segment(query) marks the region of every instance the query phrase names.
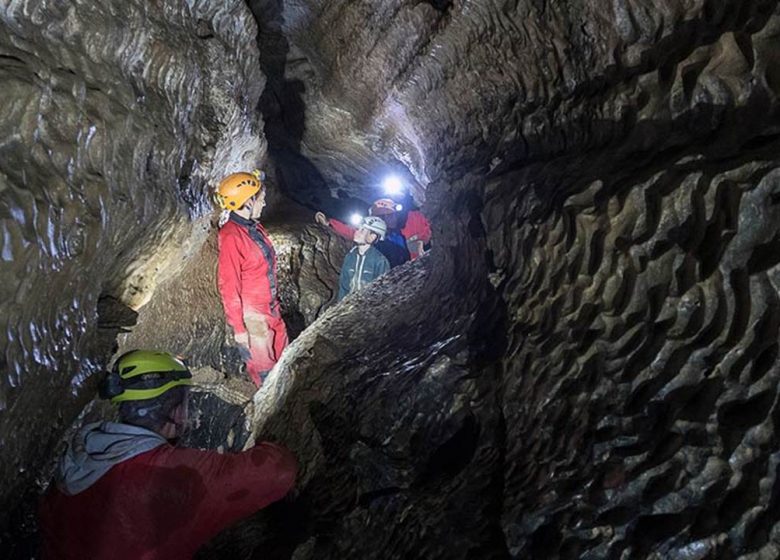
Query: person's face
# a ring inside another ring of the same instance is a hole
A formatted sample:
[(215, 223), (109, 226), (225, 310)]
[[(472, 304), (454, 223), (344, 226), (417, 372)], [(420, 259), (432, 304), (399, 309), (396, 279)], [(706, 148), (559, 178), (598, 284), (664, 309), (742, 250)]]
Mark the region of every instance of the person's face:
[(250, 219), (256, 220), (260, 218), (266, 204), (265, 199), (265, 189), (263, 188), (254, 196), (246, 203), (247, 206), (250, 211)]
[(191, 429), (189, 414), (189, 390), (182, 402), (172, 410), (168, 423), (163, 428), (161, 435), (169, 440), (176, 440), (184, 436)]
[(372, 244), (376, 238), (376, 234), (364, 227), (359, 227), (355, 232), (353, 236), (353, 240), (356, 244), (361, 245), (368, 244)]

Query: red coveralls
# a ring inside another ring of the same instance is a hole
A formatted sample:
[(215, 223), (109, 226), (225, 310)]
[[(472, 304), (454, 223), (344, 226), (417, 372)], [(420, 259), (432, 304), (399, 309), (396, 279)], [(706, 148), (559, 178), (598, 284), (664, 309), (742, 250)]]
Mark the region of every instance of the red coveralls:
[[(422, 213), (416, 210), (408, 211), (406, 223), (401, 232), (408, 244), (411, 258), (413, 260), (419, 257), (420, 253), (414, 249), (417, 244), (413, 242), (421, 241), (426, 245), (431, 239), (431, 233), (430, 224)], [(338, 220), (331, 218), (328, 222), (337, 234), (348, 239), (352, 239), (356, 228), (346, 224)]]
[(231, 213), (230, 219), (219, 231), (219, 250), (218, 283), (223, 305), (228, 323), (236, 334), (248, 333), (250, 357), (246, 364), (248, 373), (258, 387), (262, 385), (264, 375), (276, 364), (288, 342), (286, 327), (280, 313), (277, 294), (276, 254), (268, 234), (260, 224)]
[(274, 444), (262, 443), (240, 454), (228, 454), (163, 445), (115, 465), (91, 486), (79, 494), (67, 496), (54, 487), (44, 498), (40, 510), (41, 528), (43, 539), (43, 558), (47, 560), (190, 560), (197, 551), (223, 529), (285, 496), (293, 486), (297, 472), (297, 462), (291, 452)]

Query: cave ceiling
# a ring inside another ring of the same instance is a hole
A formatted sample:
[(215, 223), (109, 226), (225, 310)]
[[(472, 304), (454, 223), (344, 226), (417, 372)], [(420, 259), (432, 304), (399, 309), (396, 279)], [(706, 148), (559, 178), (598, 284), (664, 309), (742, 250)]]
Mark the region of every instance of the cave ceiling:
[[(326, 185), (332, 196), (369, 198), (385, 173), (396, 170), (409, 179), (418, 202), (425, 200), (425, 187), (435, 180), (451, 180), (469, 172), (495, 177), (515, 168), (539, 170), (531, 164), (555, 160), (558, 173), (549, 165), (535, 182), (547, 192), (580, 182), (592, 166), (582, 164), (606, 146), (639, 157), (710, 135), (731, 116), (727, 108), (754, 106), (769, 110), (773, 62), (755, 54), (774, 39), (773, 25), (769, 20), (776, 3), (759, 1), (737, 2), (621, 1), (603, 5), (597, 2), (426, 2), (410, 0), (387, 2), (249, 2), (260, 24), (261, 63), (269, 82), (261, 102), (270, 144), (286, 165), (295, 197)], [(317, 182), (301, 171), (301, 154), (321, 177)], [(747, 138), (770, 123), (743, 123)], [(741, 133), (732, 128), (729, 149), (739, 144)], [(740, 117), (756, 119), (762, 112), (751, 110)], [(704, 107), (719, 108), (704, 116), (696, 109)], [(571, 169), (560, 163), (571, 159)]]

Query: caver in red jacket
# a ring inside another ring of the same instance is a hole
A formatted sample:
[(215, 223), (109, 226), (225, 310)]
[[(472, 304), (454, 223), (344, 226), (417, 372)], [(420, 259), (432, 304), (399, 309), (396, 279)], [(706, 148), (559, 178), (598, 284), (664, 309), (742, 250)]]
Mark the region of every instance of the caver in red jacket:
[(285, 496), (294, 484), (297, 471), (296, 459), (287, 449), (268, 443), (263, 443), (240, 454), (220, 454), (216, 452), (173, 447), (166, 444), (116, 464), (93, 484), (78, 494), (68, 496), (55, 487), (44, 498), (40, 510), (43, 541), (43, 559), (48, 560), (180, 560), (192, 558), (197, 551), (223, 529)]
[[(407, 242), (411, 258), (416, 260), (420, 255), (420, 246), (428, 243), (431, 239), (431, 233), (430, 224), (422, 213), (416, 210), (408, 211), (406, 222), (400, 233), (403, 235)], [(343, 237), (351, 240), (355, 232), (355, 228), (331, 217), (329, 223), (336, 233)]]
[(264, 375), (276, 364), (288, 342), (286, 328), (280, 313), (277, 297), (276, 255), (271, 240), (262, 225), (231, 212), (229, 221), (219, 231), (219, 252), (218, 283), (228, 323), (236, 334), (248, 333), (250, 358), (247, 362), (247, 371), (256, 385), (261, 386)]

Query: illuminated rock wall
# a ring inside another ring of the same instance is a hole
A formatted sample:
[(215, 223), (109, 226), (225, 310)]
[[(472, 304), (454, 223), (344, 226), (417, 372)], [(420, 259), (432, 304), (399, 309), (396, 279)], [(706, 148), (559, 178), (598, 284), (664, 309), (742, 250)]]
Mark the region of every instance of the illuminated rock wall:
[(257, 116), (246, 108), (256, 104), (265, 81), (259, 69), (255, 22), (242, 2), (47, 2), (30, 0), (6, 3), (0, 9), (0, 80), (4, 97), (0, 107), (0, 325), (0, 434), (2, 487), (0, 501), (11, 506), (11, 497), (29, 484), (38, 464), (47, 460), (57, 437), (92, 395), (94, 375), (110, 355), (117, 326), (110, 317), (98, 317), (98, 301), (114, 300), (135, 309), (148, 300), (158, 280), (176, 271), (185, 257), (197, 251), (206, 231), (193, 227), (193, 221), (209, 207), (208, 183), (228, 169), (255, 164), (266, 154)]

